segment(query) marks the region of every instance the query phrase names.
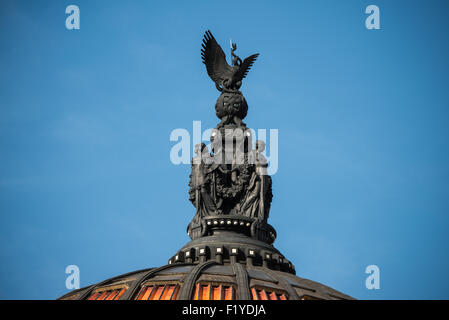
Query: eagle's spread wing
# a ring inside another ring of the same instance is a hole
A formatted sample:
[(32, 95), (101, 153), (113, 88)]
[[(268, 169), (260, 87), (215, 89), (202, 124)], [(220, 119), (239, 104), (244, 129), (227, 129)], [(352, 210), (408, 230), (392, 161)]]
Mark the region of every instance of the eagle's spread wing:
[(218, 86), (221, 85), (223, 80), (229, 77), (231, 71), (231, 67), (227, 63), (225, 54), (220, 46), (215, 39), (209, 29), (204, 36), (201, 52), (203, 62), (206, 66), (207, 71), (210, 77)]
[(241, 63), (240, 68), (238, 72), (238, 79), (241, 80), (244, 78), (245, 78), (253, 64), (259, 55), (258, 53), (256, 54), (254, 54), (244, 59), (245, 60)]

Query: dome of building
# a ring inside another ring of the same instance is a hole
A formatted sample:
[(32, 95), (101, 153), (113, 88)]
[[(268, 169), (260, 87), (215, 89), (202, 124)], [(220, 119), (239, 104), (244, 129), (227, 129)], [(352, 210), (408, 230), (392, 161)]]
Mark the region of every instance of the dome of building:
[[(224, 57), (224, 53), (209, 30), (204, 37), (202, 55), (208, 73), (225, 99), (217, 115), (222, 120), (212, 132), (210, 149), (204, 144), (195, 145), (196, 156), (192, 160), (192, 172), (190, 176), (189, 198), (195, 209), (195, 215), (186, 230), (191, 240), (175, 253), (164, 266), (130, 272), (71, 292), (59, 298), (65, 300), (296, 300), (319, 299), (344, 300), (353, 298), (320, 283), (298, 277), (292, 262), (273, 246), (276, 236), (276, 230), (267, 222), (272, 199), (272, 181), (267, 172), (268, 162), (264, 156), (265, 142), (257, 140), (253, 149), (253, 134), (242, 121), (248, 106), (239, 102), (245, 101), (239, 89), (243, 79), (256, 59), (257, 53), (242, 61), (234, 53), (236, 46), (232, 48), (233, 66), (221, 70), (226, 61), (216, 62)], [(224, 102), (235, 101), (231, 106)]]
[[(272, 246), (246, 236), (224, 231), (216, 234), (191, 241), (176, 253), (165, 266), (136, 271), (115, 277), (93, 285), (71, 292), (59, 299), (106, 300), (130, 299), (137, 300), (304, 300), (315, 299), (338, 300), (352, 299), (351, 297), (322, 284), (296, 276), (294, 265)], [(224, 220), (226, 225), (230, 221), (234, 220)], [(222, 220), (216, 219), (219, 224)]]

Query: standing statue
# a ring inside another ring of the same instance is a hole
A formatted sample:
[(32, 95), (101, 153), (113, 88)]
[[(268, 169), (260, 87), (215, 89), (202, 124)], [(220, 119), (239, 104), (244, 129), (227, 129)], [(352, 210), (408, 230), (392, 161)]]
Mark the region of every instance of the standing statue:
[(212, 185), (214, 181), (213, 176), (209, 171), (209, 169), (213, 163), (213, 159), (209, 153), (207, 146), (203, 143), (195, 145), (195, 151), (196, 155), (192, 160), (192, 169), (190, 185), (190, 199), (196, 208), (196, 213), (194, 219), (195, 223), (205, 216), (210, 216), (216, 214), (217, 210), (214, 199), (211, 195)]
[(261, 182), (261, 186), (260, 193), (261, 203), (259, 209), (259, 214), (258, 216), (259, 220), (267, 221), (271, 203), (272, 197), (272, 182), (271, 178), (268, 174), (267, 169), (268, 165), (268, 161), (262, 153), (265, 151), (266, 145), (264, 141), (258, 140), (256, 143), (255, 162), (257, 175), (260, 177)]
[(272, 196), (271, 189), (271, 178), (267, 173), (267, 167), (268, 165), (267, 160), (262, 153), (265, 149), (265, 141), (257, 140), (255, 146), (257, 148), (250, 153), (250, 161), (255, 164), (255, 169), (248, 186), (246, 195), (242, 200), (240, 207), (242, 214), (246, 216), (256, 218), (261, 221), (267, 221), (269, 208)]

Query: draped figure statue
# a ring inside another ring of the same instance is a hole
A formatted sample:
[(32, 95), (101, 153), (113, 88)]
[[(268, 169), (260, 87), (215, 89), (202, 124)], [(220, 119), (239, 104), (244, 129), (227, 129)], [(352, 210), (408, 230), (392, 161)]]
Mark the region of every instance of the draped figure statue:
[(241, 213), (246, 216), (256, 218), (262, 221), (266, 221), (268, 217), (269, 203), (267, 200), (271, 201), (271, 180), (267, 173), (267, 159), (261, 154), (265, 149), (265, 143), (259, 139), (256, 143), (256, 149), (250, 153), (251, 160), (255, 165), (256, 170), (253, 173), (249, 182), (246, 195), (242, 200), (240, 207)]
[(196, 208), (196, 213), (193, 222), (198, 222), (203, 217), (216, 214), (217, 209), (212, 194), (214, 182), (214, 178), (213, 173), (211, 174), (210, 170), (213, 163), (213, 159), (204, 143), (195, 145), (195, 151), (196, 155), (192, 160), (192, 171), (190, 185), (192, 194), (190, 199)]

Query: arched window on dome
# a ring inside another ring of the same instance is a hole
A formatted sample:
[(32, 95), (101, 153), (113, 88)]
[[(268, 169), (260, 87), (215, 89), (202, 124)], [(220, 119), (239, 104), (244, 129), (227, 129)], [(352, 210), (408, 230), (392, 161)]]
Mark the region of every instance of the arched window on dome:
[(120, 298), (128, 288), (128, 286), (122, 286), (124, 285), (120, 286), (116, 286), (102, 287), (97, 289), (89, 296), (87, 300), (119, 300)]
[(143, 284), (141, 289), (136, 296), (135, 300), (176, 300), (180, 289), (180, 284), (176, 282), (166, 283), (147, 282)]
[(280, 290), (276, 290), (271, 288), (265, 287), (256, 286), (251, 288), (252, 299), (255, 300), (288, 300), (286, 292)]
[(195, 289), (193, 296), (193, 300), (236, 300), (236, 291), (234, 285), (225, 283), (213, 283), (201, 282), (196, 284)]

